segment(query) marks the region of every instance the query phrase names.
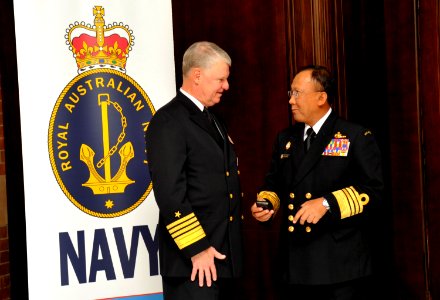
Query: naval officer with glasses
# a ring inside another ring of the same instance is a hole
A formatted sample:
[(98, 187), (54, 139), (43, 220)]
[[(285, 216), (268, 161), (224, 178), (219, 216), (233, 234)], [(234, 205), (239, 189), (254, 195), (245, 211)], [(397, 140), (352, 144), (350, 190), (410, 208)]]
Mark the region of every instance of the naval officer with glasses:
[(283, 285), (283, 299), (314, 299), (353, 300), (368, 299), (369, 282), (373, 273), (371, 249), (366, 230), (372, 221), (369, 217), (381, 199), (384, 185), (381, 167), (381, 153), (371, 131), (359, 125), (340, 118), (331, 107), (335, 91), (334, 81), (329, 71), (323, 66), (312, 65), (302, 68), (294, 77), (289, 94), (289, 102), (295, 123), (278, 134), (274, 143), (270, 167), (256, 201), (251, 208), (252, 216), (260, 222), (267, 222), (280, 217), (280, 227), (280, 267)]

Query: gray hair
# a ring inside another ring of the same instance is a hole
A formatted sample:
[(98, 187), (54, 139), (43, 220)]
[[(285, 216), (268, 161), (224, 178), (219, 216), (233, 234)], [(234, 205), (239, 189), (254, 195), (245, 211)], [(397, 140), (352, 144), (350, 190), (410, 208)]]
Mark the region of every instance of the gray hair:
[(217, 45), (211, 42), (201, 41), (193, 44), (186, 50), (183, 57), (182, 68), (182, 73), (185, 78), (191, 68), (199, 67), (203, 69), (209, 68), (211, 65), (219, 60), (222, 60), (231, 66), (231, 59), (229, 55), (222, 49)]

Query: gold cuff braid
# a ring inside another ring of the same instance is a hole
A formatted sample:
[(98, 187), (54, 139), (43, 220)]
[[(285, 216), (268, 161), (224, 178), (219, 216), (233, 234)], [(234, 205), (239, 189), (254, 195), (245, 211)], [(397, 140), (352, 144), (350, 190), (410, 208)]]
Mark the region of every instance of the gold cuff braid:
[(369, 201), (369, 196), (364, 193), (359, 194), (353, 186), (339, 190), (332, 193), (335, 197), (338, 203), (340, 210), (341, 215), (341, 219), (343, 219), (363, 212), (363, 206), (367, 205)]
[(194, 213), (191, 213), (173, 222), (166, 226), (172, 238), (173, 238), (179, 249), (182, 249), (198, 241), (206, 236), (206, 235), (202, 227)]
[(258, 197), (259, 197), (263, 198), (267, 200), (272, 204), (274, 211), (274, 215), (276, 214), (280, 206), (280, 200), (276, 193), (275, 192), (267, 191), (262, 191), (258, 193)]

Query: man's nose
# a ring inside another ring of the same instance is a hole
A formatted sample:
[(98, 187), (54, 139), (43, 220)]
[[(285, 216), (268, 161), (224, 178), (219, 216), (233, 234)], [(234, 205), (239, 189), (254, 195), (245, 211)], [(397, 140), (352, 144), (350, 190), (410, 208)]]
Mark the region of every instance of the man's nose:
[(294, 96), (292, 95), (291, 97), (290, 95), (289, 104), (294, 105), (296, 102), (296, 100)]
[(225, 80), (223, 85), (223, 89), (226, 90), (230, 89), (229, 88), (229, 84), (228, 80)]

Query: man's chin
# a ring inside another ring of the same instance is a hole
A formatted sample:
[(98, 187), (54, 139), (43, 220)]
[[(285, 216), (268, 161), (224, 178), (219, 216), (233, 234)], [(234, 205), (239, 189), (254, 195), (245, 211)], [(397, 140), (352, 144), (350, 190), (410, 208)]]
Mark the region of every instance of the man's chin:
[(213, 105), (217, 104), (221, 102), (221, 98), (219, 97), (217, 97), (212, 100)]
[(298, 112), (292, 112), (293, 118), (296, 122), (304, 122), (304, 120)]

